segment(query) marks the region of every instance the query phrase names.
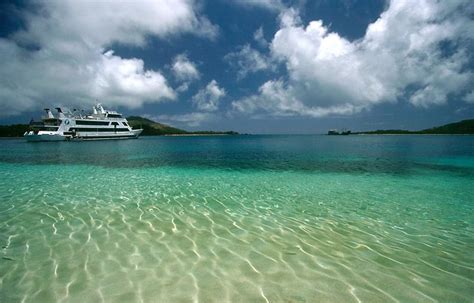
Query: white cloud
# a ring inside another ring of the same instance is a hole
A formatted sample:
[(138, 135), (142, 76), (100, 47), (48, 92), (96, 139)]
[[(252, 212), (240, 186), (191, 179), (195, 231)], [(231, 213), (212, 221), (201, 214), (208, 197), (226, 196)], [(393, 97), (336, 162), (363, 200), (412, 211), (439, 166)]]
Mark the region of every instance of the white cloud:
[(191, 127), (195, 127), (199, 126), (203, 123), (216, 119), (216, 115), (211, 113), (205, 112), (195, 112), (193, 113), (173, 115), (160, 115), (155, 118), (158, 121), (172, 125), (183, 125)]
[(242, 79), (246, 77), (249, 73), (253, 73), (271, 68), (271, 59), (265, 56), (247, 44), (247, 45), (241, 47), (239, 51), (230, 53), (225, 56), (224, 59), (226, 61), (232, 66), (238, 70), (237, 78)]
[(188, 0), (148, 0), (126, 1), (87, 1), (65, 0), (39, 0), (38, 3), (41, 7), (39, 14), (27, 16), (28, 30), (17, 34), (18, 38), (41, 44), (53, 44), (52, 48), (70, 48), (65, 42), (79, 41), (89, 46), (106, 46), (113, 42), (135, 45), (145, 45), (148, 34), (162, 37), (187, 32), (191, 32), (212, 38), (217, 35), (217, 28), (206, 19), (198, 15), (192, 1)]
[(242, 6), (249, 7), (258, 7), (275, 11), (280, 11), (284, 9), (285, 9), (285, 5), (283, 4), (281, 0), (234, 0), (234, 4), (235, 3)]
[(112, 50), (105, 53), (98, 52), (90, 52), (86, 57), (79, 60), (73, 57), (58, 58), (56, 53), (51, 53), (47, 50), (32, 52), (22, 49), (12, 42), (2, 39), (0, 43), (0, 52), (3, 58), (9, 58), (1, 63), (0, 76), (0, 109), (1, 115), (12, 115), (44, 106), (65, 105), (85, 107), (99, 99), (108, 105), (125, 105), (131, 107), (141, 106), (145, 102), (158, 102), (164, 99), (175, 99), (175, 93), (168, 85), (166, 80), (159, 71), (145, 70), (143, 60), (134, 58), (126, 59), (113, 55)]
[[(287, 114), (317, 116), (334, 113), (343, 113), (350, 114), (383, 102), (395, 102), (401, 99), (407, 99), (416, 106), (426, 107), (447, 102), (449, 96), (464, 93), (474, 81), (472, 72), (468, 68), (470, 47), (474, 36), (474, 22), (468, 16), (469, 1), (399, 1), (393, 0), (386, 11), (373, 23), (369, 26), (364, 37), (356, 41), (350, 41), (329, 30), (321, 21), (313, 21), (304, 27), (295, 10), (289, 10), (281, 15), (281, 28), (275, 35), (271, 44), (273, 57), (285, 64), (288, 72), (288, 81), (278, 80), (269, 81), (260, 87), (258, 94), (233, 102), (233, 107), (240, 112), (255, 112), (262, 110), (275, 115)], [(455, 52), (447, 53), (439, 43), (451, 43)]]
[(176, 91), (179, 93), (186, 92), (189, 88), (189, 82), (185, 82), (183, 83), (179, 86), (178, 87), (177, 89), (176, 87)]
[(210, 38), (216, 37), (217, 28), (198, 14), (192, 0), (132, 1), (103, 1), (93, 2), (44, 0), (35, 2), (35, 11), (25, 11), (26, 29), (12, 34), (9, 39), (0, 39), (0, 56), (3, 60), (0, 64), (0, 115), (11, 115), (39, 108), (41, 104), (50, 106), (55, 104), (85, 106), (95, 102), (96, 98), (107, 104), (137, 107), (146, 102), (159, 102), (175, 99), (175, 93), (159, 70), (145, 70), (143, 60), (136, 58), (122, 58), (109, 51), (114, 43), (118, 43), (144, 47), (148, 36), (166, 37), (186, 32)]
[(216, 111), (219, 105), (220, 99), (226, 95), (225, 89), (219, 87), (217, 82), (214, 80), (210, 81), (205, 88), (200, 90), (197, 94), (193, 96), (192, 100), (194, 104), (199, 110), (206, 111)]
[(141, 106), (142, 102), (150, 101), (163, 98), (174, 99), (175, 95), (172, 89), (167, 86), (166, 79), (158, 72), (144, 70), (144, 62), (140, 59), (123, 59), (113, 55), (113, 51), (109, 51), (102, 55), (98, 65), (92, 70), (95, 77), (92, 86), (94, 95), (101, 99), (106, 99), (118, 104), (125, 104), (131, 107)]
[(177, 56), (176, 56), (173, 63), (172, 68), (174, 74), (177, 79), (181, 81), (190, 81), (195, 80), (200, 78), (200, 74), (195, 64), (189, 60), (185, 54), (181, 54)]
[(282, 80), (271, 80), (263, 84), (259, 89), (259, 94), (255, 95), (232, 102), (233, 109), (239, 112), (250, 113), (260, 115), (265, 112), (270, 113), (275, 116), (283, 116), (302, 115), (314, 117), (318, 117), (327, 115), (331, 113), (344, 114), (350, 114), (361, 110), (363, 108), (345, 105), (337, 105), (324, 107), (318, 106), (307, 106), (296, 97), (291, 90), (287, 88)]
[(265, 49), (268, 45), (268, 41), (265, 39), (263, 29), (264, 28), (260, 27), (254, 32), (254, 39), (261, 47), (265, 47)]

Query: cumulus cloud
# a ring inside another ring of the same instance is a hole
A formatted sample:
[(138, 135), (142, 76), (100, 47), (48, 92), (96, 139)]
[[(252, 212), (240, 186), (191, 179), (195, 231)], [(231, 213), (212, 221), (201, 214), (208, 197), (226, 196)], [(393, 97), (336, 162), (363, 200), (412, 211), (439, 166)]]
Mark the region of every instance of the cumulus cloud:
[(190, 32), (212, 38), (216, 36), (218, 31), (207, 19), (198, 15), (192, 1), (188, 0), (167, 0), (107, 1), (45, 0), (38, 0), (40, 8), (36, 14), (26, 13), (28, 30), (17, 33), (17, 37), (35, 43), (45, 44), (52, 43), (54, 48), (70, 47), (63, 42), (79, 41), (90, 46), (103, 46), (113, 42), (135, 45), (145, 45), (148, 34), (163, 37), (186, 32)]
[(259, 88), (259, 94), (248, 97), (232, 103), (233, 109), (239, 112), (262, 114), (263, 113), (268, 112), (275, 116), (308, 115), (306, 116), (318, 117), (328, 115), (329, 113), (346, 114), (354, 112), (354, 107), (345, 105), (323, 106), (308, 106), (301, 101), (285, 86), (284, 81), (280, 79), (268, 81)]
[[(146, 70), (144, 68), (144, 62), (140, 59), (124, 59), (113, 55), (113, 51), (109, 51), (102, 55), (94, 71), (92, 67), (94, 77), (91, 84), (92, 92), (100, 99), (109, 99), (115, 103), (128, 105), (132, 107), (140, 106), (144, 102), (163, 98), (174, 99), (175, 95), (172, 89), (167, 86), (166, 80), (159, 72)], [(134, 101), (129, 101), (131, 97)]]
[(194, 105), (199, 111), (190, 113), (171, 115), (160, 115), (155, 118), (158, 120), (173, 125), (193, 127), (197, 127), (203, 124), (203, 123), (218, 119), (218, 116), (214, 112), (218, 110), (220, 101), (226, 94), (225, 89), (220, 87), (219, 86), (216, 80), (211, 80), (206, 86), (206, 87), (200, 90), (191, 98)]
[(173, 63), (172, 68), (174, 74), (177, 79), (181, 81), (190, 81), (195, 80), (200, 78), (200, 74), (195, 64), (189, 60), (185, 54), (181, 54), (177, 56), (176, 56)]
[(225, 89), (219, 87), (217, 81), (213, 80), (209, 82), (205, 88), (200, 90), (197, 94), (193, 96), (192, 101), (196, 107), (200, 110), (205, 111), (214, 111), (218, 110), (220, 99), (226, 95)]
[(83, 105), (90, 104), (99, 99), (107, 104), (137, 107), (146, 102), (158, 102), (175, 99), (175, 93), (159, 70), (145, 70), (143, 60), (136, 58), (123, 58), (114, 54), (110, 47), (115, 43), (144, 47), (148, 36), (166, 37), (186, 32), (213, 39), (217, 33), (217, 28), (197, 12), (193, 1), (185, 0), (169, 0), (153, 1), (143, 0), (130, 2), (113, 1), (84, 2), (71, 0), (59, 1), (36, 1), (33, 8), (23, 14), (26, 24), (25, 29), (11, 34), (8, 39), (0, 39), (0, 55), (3, 59), (0, 65), (0, 112), (4, 115), (16, 114), (45, 105), (59, 104), (66, 105)]
[(246, 77), (249, 73), (253, 73), (271, 68), (271, 58), (264, 55), (247, 44), (241, 47), (238, 51), (227, 54), (224, 58), (224, 60), (237, 70), (237, 78), (242, 79)]
[[(271, 50), (274, 58), (285, 64), (288, 74), (286, 79), (270, 80), (262, 85), (257, 94), (233, 102), (233, 107), (238, 111), (249, 113), (263, 111), (277, 115), (288, 114), (297, 115), (319, 116), (333, 113), (350, 114), (383, 102), (395, 102), (401, 99), (406, 99), (414, 105), (424, 107), (446, 103), (451, 95), (462, 97), (473, 84), (473, 73), (468, 69), (474, 34), (474, 23), (468, 13), (472, 6), (469, 1), (401, 1), (393, 0), (386, 11), (373, 23), (369, 25), (363, 38), (356, 41), (350, 41), (331, 31), (320, 21), (313, 21), (304, 27), (296, 10), (287, 10), (281, 16), (281, 27), (275, 35), (271, 44)], [(450, 52), (443, 44), (450, 44)]]

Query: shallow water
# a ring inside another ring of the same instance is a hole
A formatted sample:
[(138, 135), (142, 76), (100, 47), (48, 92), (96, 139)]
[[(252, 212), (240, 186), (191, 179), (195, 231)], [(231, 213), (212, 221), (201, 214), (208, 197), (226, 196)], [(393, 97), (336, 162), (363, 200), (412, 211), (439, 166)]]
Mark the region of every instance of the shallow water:
[(122, 141), (43, 143), (31, 144), (18, 140), (0, 140), (0, 302), (101, 302), (150, 302), (177, 301), (224, 302), (472, 302), (474, 289), (474, 136), (237, 136), (233, 137), (150, 138)]

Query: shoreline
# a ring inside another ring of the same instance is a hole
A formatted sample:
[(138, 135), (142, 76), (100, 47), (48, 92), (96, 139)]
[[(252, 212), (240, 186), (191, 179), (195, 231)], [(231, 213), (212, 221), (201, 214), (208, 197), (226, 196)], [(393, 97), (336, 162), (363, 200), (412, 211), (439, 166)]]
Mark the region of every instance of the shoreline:
[[(356, 133), (348, 135), (338, 135), (316, 134), (175, 134), (153, 135), (143, 135), (139, 137), (192, 137), (215, 136), (236, 136), (247, 135), (282, 136), (280, 135), (289, 136), (302, 136), (300, 135), (309, 136), (329, 136), (334, 137), (371, 136), (474, 136), (474, 134), (369, 134), (361, 133), (357, 134)], [(11, 140), (23, 138), (23, 136), (0, 136), (0, 140)]]
[[(235, 134), (224, 134), (226, 133), (220, 134), (195, 134), (192, 133), (188, 134), (166, 134), (162, 136), (171, 137), (179, 137), (196, 136), (235, 136)], [(151, 136), (143, 136), (146, 137), (153, 137)]]
[(440, 136), (447, 135), (451, 136), (455, 135), (460, 136), (473, 136), (474, 134), (468, 134), (470, 133), (464, 134), (455, 134), (457, 133), (449, 134), (450, 133), (442, 134), (431, 134), (415, 133), (411, 133), (389, 134), (385, 134), (367, 133), (355, 133), (350, 135), (370, 135), (395, 136), (405, 135), (409, 136), (418, 135), (427, 136), (425, 135), (436, 136)]

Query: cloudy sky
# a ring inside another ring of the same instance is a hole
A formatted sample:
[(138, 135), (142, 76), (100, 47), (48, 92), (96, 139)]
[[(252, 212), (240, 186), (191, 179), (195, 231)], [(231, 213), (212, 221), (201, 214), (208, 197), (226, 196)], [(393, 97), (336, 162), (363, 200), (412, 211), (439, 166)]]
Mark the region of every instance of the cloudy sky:
[(27, 123), (31, 117), (39, 117), (42, 107), (88, 108), (98, 100), (107, 108), (112, 108), (130, 115), (139, 115), (186, 129), (232, 130), (254, 133), (324, 133), (329, 128), (349, 128), (356, 130), (391, 128), (418, 129), (474, 117), (474, 2), (470, 0), (437, 1), (433, 0), (161, 0), (110, 1), (39, 0), (35, 1), (1, 2), (0, 11), (0, 123)]

